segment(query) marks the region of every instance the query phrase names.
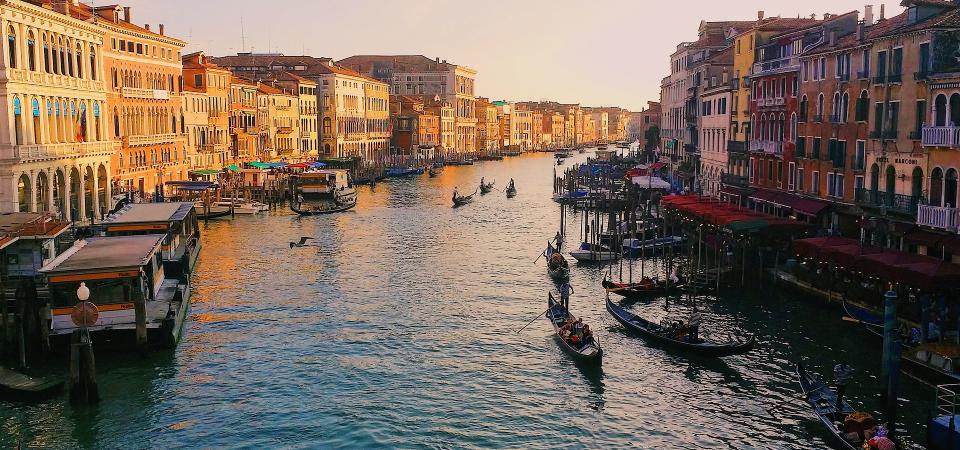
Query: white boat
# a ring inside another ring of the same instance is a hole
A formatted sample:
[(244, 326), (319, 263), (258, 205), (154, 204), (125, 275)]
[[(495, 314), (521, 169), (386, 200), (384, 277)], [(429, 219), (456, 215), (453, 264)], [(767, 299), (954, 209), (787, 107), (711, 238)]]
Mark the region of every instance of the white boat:
[(232, 205), (234, 214), (255, 214), (264, 211), (261, 207), (255, 204), (259, 202), (241, 202), (223, 201), (219, 201), (212, 204), (214, 206), (224, 207), (229, 209)]
[(578, 249), (570, 251), (569, 254), (575, 259), (580, 262), (599, 262), (616, 260), (621, 255), (604, 246), (594, 245), (585, 242), (580, 245)]
[(226, 197), (221, 198), (221, 203), (225, 203), (229, 208), (229, 202), (233, 202), (235, 204), (245, 208), (252, 208), (257, 210), (257, 212), (265, 212), (269, 211), (269, 205), (258, 201), (248, 201), (241, 197), (236, 198)]

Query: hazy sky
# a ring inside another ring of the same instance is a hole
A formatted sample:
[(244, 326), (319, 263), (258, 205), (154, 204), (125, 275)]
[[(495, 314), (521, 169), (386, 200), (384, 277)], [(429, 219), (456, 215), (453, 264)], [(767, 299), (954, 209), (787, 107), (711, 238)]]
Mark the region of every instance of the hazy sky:
[[(550, 99), (593, 106), (612, 105), (638, 110), (659, 97), (659, 81), (668, 74), (669, 56), (680, 41), (694, 40), (700, 20), (754, 20), (761, 9), (768, 16), (796, 17), (861, 10), (867, 1), (855, 0), (479, 0), (336, 0), (128, 0), (135, 24), (166, 24), (166, 33), (190, 42), (187, 51), (203, 50), (215, 57), (242, 51), (241, 18), (244, 24), (247, 50), (259, 52), (275, 51), (290, 55), (306, 54), (340, 59), (357, 54), (421, 54), (477, 69), (477, 95), (499, 99), (520, 100)], [(899, 0), (885, 0), (887, 18), (900, 12)], [(879, 16), (879, 2), (875, 2), (875, 16)], [(93, 5), (116, 3), (98, 0)]]

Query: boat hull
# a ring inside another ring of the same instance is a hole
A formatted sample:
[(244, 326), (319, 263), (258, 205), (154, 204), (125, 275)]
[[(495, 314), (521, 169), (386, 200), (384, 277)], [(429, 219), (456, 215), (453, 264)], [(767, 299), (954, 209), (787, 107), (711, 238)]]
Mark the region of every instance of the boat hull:
[(548, 309), (546, 315), (554, 330), (554, 337), (561, 349), (579, 363), (594, 365), (602, 365), (603, 350), (595, 340), (589, 344), (579, 349), (576, 348), (565, 340), (560, 334), (560, 327), (557, 322), (561, 323), (568, 317), (576, 321), (576, 317), (571, 314), (567, 310), (564, 314), (561, 306), (553, 299), (552, 294), (548, 294)]
[(619, 322), (629, 330), (638, 334), (650, 341), (687, 352), (704, 356), (715, 357), (720, 357), (736, 355), (748, 352), (755, 346), (755, 337), (751, 336), (747, 341), (727, 344), (716, 343), (705, 340), (699, 343), (678, 340), (656, 332), (660, 327), (627, 311), (615, 304), (607, 297), (606, 302), (608, 312)]
[(619, 254), (607, 251), (598, 251), (576, 250), (568, 253), (579, 262), (596, 262), (613, 261), (619, 258)]

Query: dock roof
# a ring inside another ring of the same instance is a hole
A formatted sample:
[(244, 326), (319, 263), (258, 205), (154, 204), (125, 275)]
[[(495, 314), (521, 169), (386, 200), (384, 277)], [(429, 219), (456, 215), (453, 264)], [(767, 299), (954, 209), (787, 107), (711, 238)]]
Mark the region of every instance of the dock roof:
[(190, 202), (166, 202), (164, 203), (136, 203), (127, 205), (117, 212), (104, 219), (103, 223), (112, 224), (148, 223), (163, 222), (180, 221), (187, 217), (190, 211), (194, 208), (194, 204)]
[(78, 273), (94, 273), (109, 270), (137, 269), (147, 264), (160, 247), (166, 235), (160, 234), (107, 237), (93, 237), (80, 241), (39, 270), (39, 272), (49, 274)]

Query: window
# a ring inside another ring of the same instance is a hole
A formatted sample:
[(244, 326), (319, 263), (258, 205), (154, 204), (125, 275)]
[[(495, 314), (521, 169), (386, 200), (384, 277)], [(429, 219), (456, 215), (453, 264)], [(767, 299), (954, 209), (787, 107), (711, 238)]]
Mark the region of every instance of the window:
[(823, 57), (819, 58), (820, 69), (819, 78), (820, 79), (825, 79), (826, 77), (826, 72), (825, 67), (826, 67), (825, 63), (825, 59), (826, 58)]
[(919, 63), (918, 70), (921, 78), (925, 78), (926, 75), (930, 68), (930, 42), (924, 42), (919, 45)]
[(819, 159), (820, 157), (821, 143), (821, 138), (819, 137), (814, 137), (813, 140), (812, 159)]
[(796, 188), (799, 192), (804, 190), (804, 168), (802, 167), (798, 167), (797, 170), (797, 174), (796, 178), (797, 184)]
[(13, 27), (10, 27), (8, 34), (8, 55), (7, 63), (10, 68), (17, 68), (17, 51), (16, 53), (17, 44), (16, 35)]
[(774, 170), (773, 161), (768, 159), (767, 164), (767, 179), (771, 181), (773, 180), (773, 174)]
[(788, 189), (792, 191), (795, 189), (795, 185), (796, 163), (791, 161), (788, 168)]
[(194, 80), (196, 87), (200, 88), (203, 87), (203, 75), (201, 74), (196, 74), (195, 76), (195, 80)]
[(922, 128), (925, 120), (926, 108), (927, 103), (926, 100), (918, 100), (916, 103), (916, 108), (915, 121), (914, 134), (913, 139), (919, 139), (921, 134)]
[(867, 122), (869, 114), (869, 95), (867, 90), (863, 90), (857, 100), (856, 111), (856, 116), (855, 120), (858, 122)]
[(869, 67), (870, 69), (870, 53), (868, 49), (864, 49), (861, 54), (861, 78), (868, 78), (870, 72)]
[(28, 68), (31, 71), (36, 71), (35, 47), (35, 41), (34, 36), (32, 32), (30, 32), (27, 39)]
[(877, 78), (883, 81), (886, 77), (887, 71), (887, 51), (879, 51), (877, 55), (878, 62), (877, 65)]
[(97, 71), (96, 56), (96, 52), (95, 47), (91, 45), (89, 52), (90, 64), (90, 78), (93, 80), (97, 80)]
[(874, 132), (878, 138), (883, 126), (883, 103), (878, 102), (875, 104), (875, 108), (874, 117), (875, 117), (874, 124)]
[(865, 141), (861, 140), (857, 140), (855, 146), (855, 153), (854, 170), (865, 170)]
[(856, 175), (855, 178), (854, 192), (864, 189), (865, 185), (865, 177), (862, 175)]
[(898, 76), (902, 74), (903, 52), (903, 47), (899, 48), (894, 48), (893, 53), (891, 64), (890, 74), (893, 76)]
[(820, 179), (819, 175), (819, 171), (813, 171), (811, 175), (811, 181), (810, 192), (815, 194), (819, 194), (819, 183)]

